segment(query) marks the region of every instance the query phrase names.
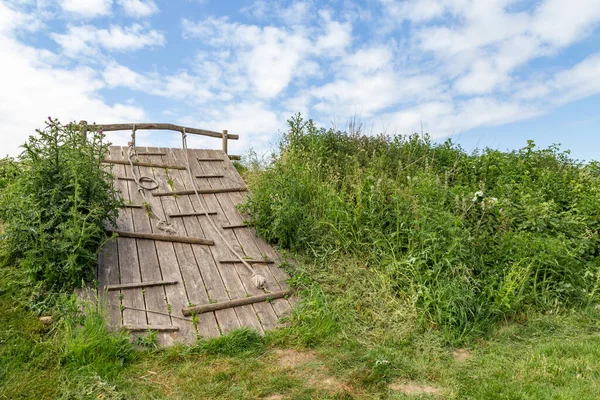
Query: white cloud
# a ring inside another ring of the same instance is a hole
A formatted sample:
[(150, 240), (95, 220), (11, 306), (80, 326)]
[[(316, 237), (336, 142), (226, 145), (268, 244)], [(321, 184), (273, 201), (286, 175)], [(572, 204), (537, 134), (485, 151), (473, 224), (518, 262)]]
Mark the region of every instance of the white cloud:
[(150, 0), (146, 1), (136, 0), (117, 0), (118, 4), (122, 7), (126, 15), (139, 18), (147, 17), (159, 11), (158, 7), (154, 1)]
[(112, 5), (112, 0), (60, 0), (60, 5), (65, 12), (84, 18), (90, 18), (109, 15), (111, 11)]
[(129, 27), (122, 27), (113, 25), (106, 29), (101, 29), (91, 25), (87, 25), (77, 26), (69, 25), (66, 33), (62, 34), (58, 34), (54, 33), (50, 35), (63, 49), (64, 53), (72, 57), (80, 55), (93, 55), (97, 54), (99, 48), (103, 48), (109, 51), (122, 52), (133, 51), (148, 47), (156, 47), (163, 46), (166, 42), (164, 35), (156, 30), (147, 30), (138, 24), (134, 24)]

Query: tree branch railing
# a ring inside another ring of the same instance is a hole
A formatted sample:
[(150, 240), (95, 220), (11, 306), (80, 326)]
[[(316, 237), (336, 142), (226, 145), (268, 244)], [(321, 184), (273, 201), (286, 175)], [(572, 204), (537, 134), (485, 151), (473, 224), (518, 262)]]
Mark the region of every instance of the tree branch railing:
[(222, 148), (226, 155), (228, 152), (228, 140), (239, 140), (239, 135), (233, 134), (229, 134), (227, 130), (220, 132), (200, 129), (165, 123), (140, 123), (100, 124), (88, 125), (86, 121), (80, 121), (81, 130), (83, 139), (86, 140), (88, 131), (102, 129), (103, 132), (116, 131), (138, 130), (169, 130), (183, 133), (185, 128), (185, 134), (193, 134), (223, 139), (222, 140)]

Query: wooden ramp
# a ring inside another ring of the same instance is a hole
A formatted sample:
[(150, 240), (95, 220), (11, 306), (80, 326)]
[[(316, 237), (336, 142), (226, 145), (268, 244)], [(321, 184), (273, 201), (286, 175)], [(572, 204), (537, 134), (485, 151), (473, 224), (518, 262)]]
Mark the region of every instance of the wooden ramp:
[[(202, 213), (186, 169), (185, 155), (182, 149), (136, 147), (137, 157), (135, 164), (136, 175), (154, 178), (160, 184), (157, 189), (145, 192), (149, 204), (145, 206), (133, 178), (126, 147), (111, 146), (109, 163), (113, 165), (115, 184), (129, 205), (120, 211), (117, 230), (124, 233), (117, 238), (108, 242), (101, 250), (98, 270), (99, 292), (106, 298), (111, 325), (116, 328), (122, 327), (133, 332), (142, 332), (152, 329), (158, 330), (158, 341), (165, 346), (175, 342), (192, 343), (198, 337), (215, 337), (240, 327), (252, 327), (260, 333), (278, 327), (280, 318), (290, 311), (292, 299), (286, 297), (207, 312), (190, 317), (183, 316), (182, 308), (212, 304), (264, 295), (265, 291), (255, 288), (251, 280), (251, 273), (235, 257)], [(281, 261), (277, 253), (244, 224), (243, 217), (236, 207), (247, 195), (245, 184), (226, 154), (219, 150), (190, 150), (188, 152), (192, 172), (206, 207), (227, 242), (252, 265), (256, 272), (264, 276), (268, 284), (267, 292), (278, 292), (289, 289), (286, 281), (289, 277), (279, 266)], [(148, 206), (157, 217), (169, 221), (176, 232), (169, 234), (157, 228), (155, 218), (151, 218), (147, 210)], [(140, 238), (138, 234), (163, 235)]]

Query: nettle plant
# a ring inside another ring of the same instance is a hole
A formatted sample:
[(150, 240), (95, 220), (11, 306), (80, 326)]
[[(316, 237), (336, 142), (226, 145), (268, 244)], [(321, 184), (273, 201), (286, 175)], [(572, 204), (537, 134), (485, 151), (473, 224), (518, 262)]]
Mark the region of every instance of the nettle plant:
[(0, 219), (4, 227), (2, 244), (4, 260), (23, 270), (45, 293), (67, 291), (95, 278), (98, 250), (106, 239), (105, 224), (114, 224), (123, 201), (113, 186), (111, 171), (100, 163), (108, 151), (108, 144), (101, 130), (90, 130), (87, 140), (83, 140), (79, 125), (72, 123), (65, 125), (49, 117), (45, 128), (29, 138), (23, 146), (24, 150), (16, 160), (4, 160), (3, 165), (3, 184), (0, 190)]

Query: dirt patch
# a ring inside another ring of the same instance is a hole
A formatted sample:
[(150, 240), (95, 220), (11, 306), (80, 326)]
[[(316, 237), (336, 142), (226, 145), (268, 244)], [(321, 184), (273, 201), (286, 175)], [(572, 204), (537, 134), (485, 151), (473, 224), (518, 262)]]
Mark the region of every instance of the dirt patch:
[(471, 358), (472, 355), (470, 351), (466, 349), (462, 348), (453, 351), (453, 357), (455, 361), (464, 361), (470, 358)]
[(316, 361), (315, 355), (311, 352), (305, 351), (298, 351), (291, 349), (287, 349), (283, 350), (276, 350), (275, 353), (278, 357), (278, 361), (280, 366), (284, 368), (295, 368), (301, 365), (310, 363)]
[(442, 394), (442, 390), (436, 387), (431, 386), (427, 385), (423, 385), (412, 383), (392, 383), (388, 387), (392, 390), (404, 393), (404, 394), (409, 395), (431, 394), (432, 395), (439, 396)]

